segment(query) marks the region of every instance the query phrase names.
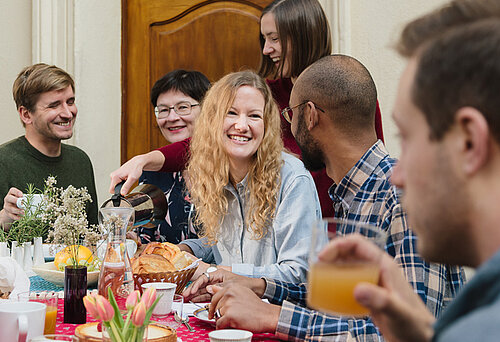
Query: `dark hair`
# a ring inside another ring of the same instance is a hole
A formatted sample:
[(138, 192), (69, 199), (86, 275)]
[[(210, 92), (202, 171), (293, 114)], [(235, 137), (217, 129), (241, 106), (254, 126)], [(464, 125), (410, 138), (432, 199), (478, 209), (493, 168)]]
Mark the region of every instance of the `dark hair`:
[(197, 71), (188, 71), (180, 69), (176, 69), (166, 74), (155, 82), (154, 86), (152, 88), (150, 97), (152, 105), (156, 107), (157, 99), (161, 94), (170, 90), (176, 90), (189, 96), (199, 102), (201, 102), (206, 92), (210, 87), (210, 82), (206, 76), (202, 73)]
[(374, 81), (366, 67), (353, 57), (338, 54), (324, 57), (314, 63), (303, 72), (297, 80), (294, 86), (298, 99), (298, 103), (308, 100), (312, 101), (329, 114), (331, 119), (338, 127), (355, 132), (363, 128), (374, 129), (374, 119), (377, 101), (377, 93)]
[[(277, 69), (269, 56), (262, 55), (259, 73), (262, 77), (267, 77), (271, 75), (274, 77), (283, 77), (283, 67), (285, 59), (289, 58), (290, 73), (289, 77), (298, 77), (303, 70), (322, 57), (331, 54), (332, 48), (331, 35), (328, 21), (320, 3), (316, 0), (275, 0), (263, 10), (261, 17), (268, 13), (273, 13), (282, 50), (280, 64)], [(260, 35), (261, 51), (264, 47), (265, 39)], [(291, 54), (287, 53), (288, 47), (292, 49)]]
[(456, 0), (436, 10), (413, 21), (406, 25), (396, 46), (397, 51), (403, 56), (408, 57), (412, 56), (416, 51), (426, 40), (434, 38), (445, 31), (452, 28), (479, 20), (494, 17), (500, 17), (500, 1), (496, 0)]
[(17, 108), (22, 106), (26, 108), (31, 112), (35, 111), (35, 106), (41, 94), (47, 92), (55, 90), (61, 90), (71, 85), (73, 92), (75, 91), (75, 86), (72, 77), (65, 71), (53, 65), (50, 66), (43, 63), (39, 63), (24, 68), (18, 75), (13, 85), (13, 97)]
[(457, 27), (448, 31), (423, 45), (417, 56), (418, 64), (411, 91), (412, 101), (423, 113), (429, 125), (432, 139), (440, 140), (453, 124), (456, 112), (461, 108), (467, 106), (474, 107), (482, 113), (487, 121), (491, 132), (498, 143), (500, 140), (500, 22), (497, 18), (481, 20)]

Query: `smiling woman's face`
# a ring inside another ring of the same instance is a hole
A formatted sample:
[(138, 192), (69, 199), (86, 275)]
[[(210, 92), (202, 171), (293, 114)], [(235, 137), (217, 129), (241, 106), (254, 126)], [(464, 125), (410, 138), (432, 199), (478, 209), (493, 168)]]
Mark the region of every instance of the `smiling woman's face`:
[[(273, 62), (276, 68), (278, 68), (283, 58), (282, 53), (282, 47), (280, 38), (278, 33), (274, 16), (273, 12), (270, 12), (263, 15), (260, 22), (261, 34), (264, 39), (264, 46), (262, 51), (263, 55), (268, 56)], [(288, 64), (289, 62), (289, 58), (285, 58), (285, 63), (283, 66), (283, 76), (288, 78), (289, 70)], [(291, 48), (288, 44), (287, 54), (290, 55)]]
[[(169, 112), (167, 118), (156, 119), (162, 134), (169, 142), (174, 143), (185, 139), (191, 137), (194, 129), (194, 122), (200, 113), (200, 106), (192, 106), (190, 114), (179, 116), (172, 108)], [(191, 104), (196, 104), (199, 102), (178, 90), (170, 90), (159, 95), (156, 105), (158, 106), (171, 107), (181, 102), (187, 102)]]
[(261, 92), (255, 88), (250, 86), (242, 86), (236, 91), (236, 96), (232, 105), (225, 117), (223, 126), (224, 132), (224, 147), (229, 157), (230, 161), (232, 167), (236, 167), (241, 171), (247, 172), (249, 166), (263, 139), (264, 133), (264, 120), (263, 120), (265, 101)]

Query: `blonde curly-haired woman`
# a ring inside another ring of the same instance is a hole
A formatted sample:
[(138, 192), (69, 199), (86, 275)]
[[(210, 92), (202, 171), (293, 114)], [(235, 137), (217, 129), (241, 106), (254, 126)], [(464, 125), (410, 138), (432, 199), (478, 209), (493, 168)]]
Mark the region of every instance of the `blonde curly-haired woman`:
[(238, 274), (253, 277), (265, 276), (286, 281), (301, 282), (306, 280), (307, 256), (310, 243), (310, 229), (313, 221), (321, 217), (321, 210), (313, 179), (300, 160), (284, 151), (281, 137), (280, 120), (277, 106), (268, 87), (263, 79), (251, 70), (228, 74), (214, 84), (205, 97), (200, 115), (197, 120), (191, 143), (191, 153), (188, 167), (190, 195), (196, 209), (195, 221), (202, 229), (199, 233), (200, 239), (184, 240), (179, 246), (208, 262), (200, 265), (200, 271), (205, 271), (210, 263), (216, 263), (220, 267)]

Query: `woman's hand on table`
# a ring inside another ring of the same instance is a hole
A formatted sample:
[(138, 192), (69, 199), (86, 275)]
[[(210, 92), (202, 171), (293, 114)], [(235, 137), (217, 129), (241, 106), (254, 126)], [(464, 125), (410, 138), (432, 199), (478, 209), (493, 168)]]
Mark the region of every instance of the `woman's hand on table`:
[(209, 273), (208, 276), (204, 273), (199, 276), (183, 293), (186, 300), (190, 300), (194, 302), (203, 302), (210, 301), (213, 295), (207, 290), (206, 286), (217, 284), (221, 286), (225, 286), (228, 284), (236, 284), (248, 288), (254, 292), (257, 296), (262, 297), (266, 287), (266, 283), (264, 279), (256, 278), (251, 278), (235, 274), (231, 272), (224, 266), (218, 266), (216, 271)]
[(235, 283), (231, 283), (223, 287), (216, 285), (212, 286), (208, 286), (208, 290), (214, 294), (209, 308), (208, 318), (211, 319), (215, 317), (215, 313), (217, 310), (220, 316), (216, 322), (217, 329), (230, 328), (234, 328), (248, 330), (257, 333), (275, 333), (281, 309), (280, 306), (263, 302), (250, 288)]

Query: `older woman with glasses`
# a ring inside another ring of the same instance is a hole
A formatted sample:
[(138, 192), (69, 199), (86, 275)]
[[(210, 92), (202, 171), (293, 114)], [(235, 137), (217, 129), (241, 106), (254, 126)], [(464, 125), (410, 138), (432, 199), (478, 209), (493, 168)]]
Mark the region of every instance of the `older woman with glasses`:
[[(157, 124), (166, 140), (173, 143), (189, 138), (193, 133), (195, 122), (200, 113), (200, 104), (206, 92), (210, 88), (210, 83), (206, 76), (197, 71), (188, 71), (179, 69), (167, 73), (155, 83), (151, 91), (151, 102), (154, 107)], [(153, 228), (139, 227), (136, 231), (142, 243), (148, 243), (152, 241), (178, 243), (184, 239), (197, 237), (196, 233), (192, 227), (188, 224), (192, 206), (188, 199), (185, 185), (186, 171), (179, 172), (163, 173), (151, 171), (144, 171), (138, 181), (142, 184), (152, 184), (158, 186), (165, 194), (168, 205), (168, 210), (165, 220), (161, 221), (158, 226)]]

